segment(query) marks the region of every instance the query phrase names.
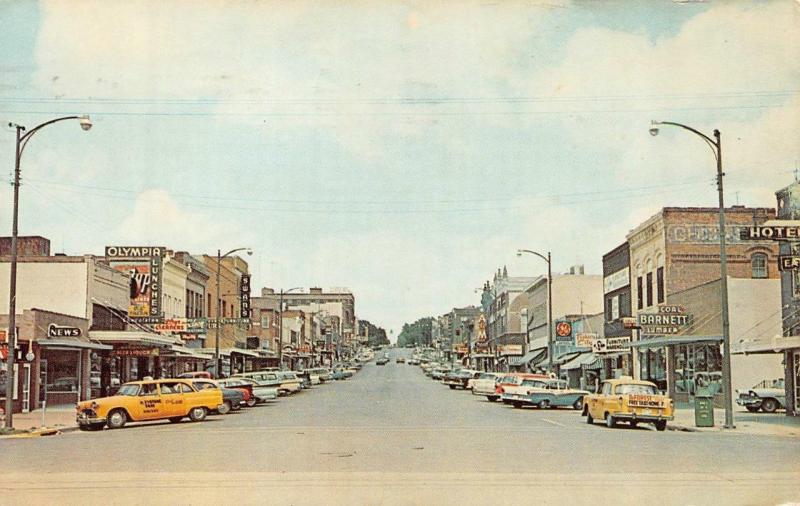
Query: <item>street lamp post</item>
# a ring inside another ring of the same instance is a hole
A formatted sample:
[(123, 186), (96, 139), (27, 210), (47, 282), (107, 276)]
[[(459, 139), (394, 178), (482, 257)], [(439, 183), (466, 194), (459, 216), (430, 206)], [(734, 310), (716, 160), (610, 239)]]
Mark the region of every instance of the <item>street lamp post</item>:
[(551, 253), (548, 251), (546, 256), (534, 251), (525, 249), (519, 249), (517, 252), (517, 256), (522, 256), (523, 253), (533, 254), (541, 258), (547, 263), (548, 269), (547, 279), (548, 287), (548, 295), (547, 299), (548, 313), (548, 373), (552, 373), (554, 368), (553, 363), (553, 328), (552, 305), (552, 276)]
[(16, 129), (16, 140), (13, 200), (13, 211), (11, 244), (9, 314), (9, 322), (7, 336), (8, 352), (6, 376), (5, 409), (6, 414), (5, 427), (12, 428), (13, 408), (14, 366), (16, 355), (16, 298), (18, 225), (19, 194), (21, 171), (20, 163), (23, 152), (30, 138), (41, 129), (56, 122), (75, 119), (79, 120), (81, 128), (85, 131), (91, 130), (92, 122), (88, 116), (66, 116), (53, 119), (40, 124), (26, 132), (26, 127), (12, 123), (7, 124)]
[(727, 278), (726, 230), (725, 225), (724, 202), (721, 139), (721, 135), (719, 129), (714, 129), (713, 134), (714, 139), (691, 127), (680, 123), (665, 121), (651, 121), (650, 135), (657, 136), (659, 132), (658, 125), (666, 125), (678, 127), (689, 131), (702, 138), (711, 149), (716, 159), (719, 220), (721, 293), (723, 342), (723, 389), (725, 408), (725, 423), (724, 428), (731, 429), (735, 428), (733, 415), (731, 377), (729, 313)]
[(295, 287), (288, 290), (281, 289), (279, 299), (279, 342), (278, 346), (279, 360), (279, 366), (282, 370), (283, 366), (283, 351), (282, 329), (283, 307), (283, 301), (284, 295), (291, 292), (295, 290), (300, 290), (302, 287)]
[(237, 252), (246, 250), (248, 255), (252, 255), (252, 249), (248, 248), (236, 248), (222, 255), (220, 250), (218, 249), (217, 259), (216, 286), (217, 303), (216, 308), (216, 318), (215, 343), (215, 374), (219, 379), (221, 375), (220, 338), (220, 330), (222, 325), (221, 306), (222, 296), (220, 292), (221, 280), (221, 260)]

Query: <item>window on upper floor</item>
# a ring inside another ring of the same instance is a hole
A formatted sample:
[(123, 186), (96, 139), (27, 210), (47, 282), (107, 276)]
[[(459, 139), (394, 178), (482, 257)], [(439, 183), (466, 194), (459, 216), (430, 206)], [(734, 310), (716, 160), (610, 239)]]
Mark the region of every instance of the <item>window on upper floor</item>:
[(643, 279), (640, 275), (637, 278), (637, 309), (641, 310), (644, 307), (643, 302)]
[(665, 302), (664, 272), (664, 267), (657, 267), (656, 276), (656, 282), (657, 302), (660, 304)]
[(768, 278), (767, 255), (763, 253), (754, 253), (751, 258), (752, 278)]
[(646, 303), (647, 307), (653, 306), (653, 273), (649, 271), (646, 275)]

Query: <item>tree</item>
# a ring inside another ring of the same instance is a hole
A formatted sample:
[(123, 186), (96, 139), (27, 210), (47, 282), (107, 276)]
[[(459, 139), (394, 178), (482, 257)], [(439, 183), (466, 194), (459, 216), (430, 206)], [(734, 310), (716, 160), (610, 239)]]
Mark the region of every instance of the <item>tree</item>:
[(410, 324), (407, 323), (403, 325), (403, 329), (398, 337), (398, 345), (402, 347), (410, 345), (417, 346), (430, 346), (432, 338), (432, 329), (433, 317), (424, 317)]
[(385, 329), (377, 326), (366, 320), (359, 320), (359, 335), (368, 335), (368, 344), (370, 347), (389, 344)]

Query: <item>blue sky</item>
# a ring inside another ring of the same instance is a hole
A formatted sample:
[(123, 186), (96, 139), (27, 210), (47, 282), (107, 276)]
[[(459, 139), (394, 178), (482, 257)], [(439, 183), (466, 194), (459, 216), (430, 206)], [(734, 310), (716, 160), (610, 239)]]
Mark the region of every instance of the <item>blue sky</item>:
[[(479, 301), (473, 290), (505, 263), (512, 275), (538, 275), (545, 267), (534, 258), (515, 258), (517, 247), (553, 251), (556, 271), (580, 262), (599, 274), (602, 254), (622, 242), (627, 231), (664, 205), (716, 205), (713, 158), (701, 141), (682, 131), (665, 131), (654, 139), (647, 132), (651, 118), (684, 122), (710, 133), (716, 127), (724, 133), (727, 202), (774, 207), (774, 191), (790, 182), (799, 161), (800, 93), (800, 9), (796, 2), (720, 3), (632, 2), (462, 2), (436, 6), (428, 2), (200, 2), (194, 3), (90, 2), (0, 2), (0, 120), (31, 126), (59, 114), (90, 113), (96, 126), (88, 133), (63, 122), (35, 136), (24, 156), (20, 233), (50, 236), (57, 251), (100, 254), (105, 244), (156, 244), (199, 253), (252, 245), (254, 286), (346, 286), (356, 293), (358, 315), (393, 330), (418, 317)], [(13, 169), (13, 131), (0, 135), (0, 159)], [(0, 225), (10, 232), (10, 187), (5, 187)]]

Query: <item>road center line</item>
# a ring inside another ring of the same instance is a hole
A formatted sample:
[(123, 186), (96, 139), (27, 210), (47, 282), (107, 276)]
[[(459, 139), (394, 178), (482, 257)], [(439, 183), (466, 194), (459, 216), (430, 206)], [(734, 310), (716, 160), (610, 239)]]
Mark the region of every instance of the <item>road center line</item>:
[(549, 419), (543, 418), (541, 418), (541, 420), (554, 425), (562, 427), (566, 427), (566, 426), (562, 424)]

